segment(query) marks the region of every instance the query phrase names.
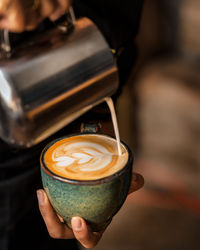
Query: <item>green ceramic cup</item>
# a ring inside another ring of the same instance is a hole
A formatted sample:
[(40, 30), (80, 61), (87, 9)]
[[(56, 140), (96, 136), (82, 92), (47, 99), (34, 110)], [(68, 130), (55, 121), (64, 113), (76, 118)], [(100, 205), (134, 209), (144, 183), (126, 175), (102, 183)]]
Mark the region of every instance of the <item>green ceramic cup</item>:
[(110, 176), (101, 179), (85, 181), (68, 179), (57, 175), (50, 171), (44, 162), (44, 156), (49, 147), (59, 140), (64, 138), (60, 138), (55, 140), (46, 146), (41, 155), (41, 173), (43, 186), (54, 209), (64, 220), (67, 226), (71, 229), (71, 218), (75, 216), (79, 216), (85, 219), (92, 231), (100, 231), (106, 228), (109, 224), (114, 216), (119, 210), (123, 204), (127, 196), (129, 190), (132, 174), (133, 156), (128, 146), (123, 143), (129, 154), (128, 160), (125, 166), (119, 171)]

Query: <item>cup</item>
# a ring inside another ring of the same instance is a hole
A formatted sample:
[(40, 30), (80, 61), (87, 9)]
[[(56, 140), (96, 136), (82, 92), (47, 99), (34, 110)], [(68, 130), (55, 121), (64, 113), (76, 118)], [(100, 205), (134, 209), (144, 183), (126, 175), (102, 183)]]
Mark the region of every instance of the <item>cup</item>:
[[(42, 152), (40, 161), (41, 163), (41, 173), (43, 186), (54, 209), (64, 220), (67, 226), (71, 229), (71, 218), (75, 216), (82, 217), (93, 232), (103, 230), (108, 226), (114, 216), (119, 210), (123, 204), (128, 194), (131, 181), (132, 173), (133, 156), (128, 146), (122, 142), (121, 143), (126, 149), (128, 153), (128, 160), (122, 169), (109, 176), (100, 179), (92, 180), (75, 180), (66, 178), (52, 172), (45, 163), (44, 158), (46, 151), (55, 143), (62, 139), (80, 135), (76, 134), (56, 139), (46, 146)], [(99, 135), (95, 133), (87, 133), (88, 134), (92, 134)], [(81, 133), (81, 135), (86, 134), (86, 133)], [(103, 136), (110, 137), (105, 135)]]

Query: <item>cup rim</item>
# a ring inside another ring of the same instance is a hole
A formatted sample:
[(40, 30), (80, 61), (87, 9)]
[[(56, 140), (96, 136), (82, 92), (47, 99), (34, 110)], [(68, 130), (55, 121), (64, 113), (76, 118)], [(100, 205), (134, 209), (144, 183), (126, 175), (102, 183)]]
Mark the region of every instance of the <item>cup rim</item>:
[(89, 132), (91, 133), (84, 132), (86, 133), (78, 133), (65, 136), (64, 136), (57, 138), (46, 145), (44, 149), (42, 151), (40, 157), (40, 165), (43, 170), (44, 170), (46, 174), (50, 176), (54, 179), (65, 183), (76, 185), (96, 185), (100, 183), (105, 183), (113, 179), (118, 177), (128, 170), (126, 169), (132, 168), (133, 162), (133, 155), (130, 149), (127, 144), (122, 141), (119, 142), (126, 148), (126, 149), (128, 153), (128, 159), (124, 167), (111, 175), (102, 178), (91, 180), (82, 180), (72, 179), (65, 177), (59, 175), (50, 170), (46, 164), (45, 165), (44, 157), (45, 153), (52, 145), (61, 140), (67, 138), (80, 135), (100, 135), (111, 138), (117, 140), (111, 136), (102, 134), (95, 133)]

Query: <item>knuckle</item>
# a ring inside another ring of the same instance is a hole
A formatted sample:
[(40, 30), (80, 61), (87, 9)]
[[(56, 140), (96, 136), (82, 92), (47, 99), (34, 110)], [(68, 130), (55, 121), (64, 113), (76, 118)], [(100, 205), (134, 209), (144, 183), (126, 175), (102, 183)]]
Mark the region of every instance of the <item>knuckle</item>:
[(51, 232), (49, 232), (50, 237), (54, 239), (59, 239), (63, 238), (61, 233), (53, 231)]
[(49, 232), (50, 237), (54, 239), (58, 238), (57, 237), (57, 234), (54, 232)]

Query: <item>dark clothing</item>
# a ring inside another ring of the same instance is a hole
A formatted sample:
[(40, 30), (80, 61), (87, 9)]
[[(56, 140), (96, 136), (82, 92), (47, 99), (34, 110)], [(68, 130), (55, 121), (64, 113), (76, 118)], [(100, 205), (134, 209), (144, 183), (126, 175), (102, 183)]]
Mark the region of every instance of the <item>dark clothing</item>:
[(125, 1), (118, 0), (112, 1), (114, 0), (74, 0), (75, 13), (78, 17), (85, 16), (89, 17), (99, 28), (103, 34), (112, 49), (116, 50), (117, 58), (117, 63), (119, 70), (120, 83), (120, 87), (116, 95), (119, 95), (122, 86), (127, 79), (134, 64), (137, 57), (137, 50), (135, 45), (134, 40), (138, 32), (140, 17), (143, 4), (143, 0), (123, 0)]
[(58, 250), (64, 250), (68, 249), (77, 250), (78, 248), (76, 240), (54, 240), (50, 238), (43, 220), (39, 212), (36, 194), (36, 190), (42, 187), (40, 173), (40, 168), (39, 159), (41, 151), (45, 144), (46, 144), (53, 139), (67, 133), (66, 129), (60, 132), (39, 145), (36, 146), (30, 149), (21, 150), (12, 148), (0, 141), (0, 250)]
[[(15, 149), (7, 145), (0, 140), (0, 250), (27, 250), (38, 249), (47, 250), (77, 249), (76, 240), (54, 240), (50, 238), (46, 229), (38, 208), (36, 194), (36, 190), (41, 187), (39, 160), (40, 153), (42, 149), (48, 142), (57, 137), (79, 131), (80, 122), (82, 118), (74, 123), (60, 131), (49, 139), (30, 149)], [(87, 16), (95, 22), (106, 38), (111, 47), (117, 50), (124, 48), (122, 53), (118, 58), (118, 63), (121, 79), (121, 83), (125, 81), (136, 57), (136, 51), (133, 41), (137, 33), (142, 4), (142, 0), (117, 0), (113, 1), (109, 0), (74, 0), (74, 8), (77, 16)]]
[(102, 32), (109, 43), (111, 48), (118, 49), (122, 47), (126, 47), (126, 44), (133, 41), (138, 31), (139, 22), (141, 13), (142, 4), (143, 0), (114, 0), (116, 1), (110, 0), (74, 0), (74, 5), (77, 16), (86, 16), (93, 20)]
[(75, 240), (70, 240), (66, 242), (66, 240), (54, 240), (50, 238), (47, 232), (44, 222), (43, 222), (38, 208), (36, 194), (36, 189), (41, 187), (40, 181), (39, 164), (34, 167), (27, 170), (22, 174), (17, 175), (5, 180), (0, 182), (0, 249), (3, 250), (55, 250), (59, 249), (60, 250), (68, 249), (77, 250), (77, 245)]

